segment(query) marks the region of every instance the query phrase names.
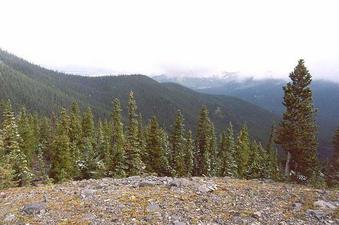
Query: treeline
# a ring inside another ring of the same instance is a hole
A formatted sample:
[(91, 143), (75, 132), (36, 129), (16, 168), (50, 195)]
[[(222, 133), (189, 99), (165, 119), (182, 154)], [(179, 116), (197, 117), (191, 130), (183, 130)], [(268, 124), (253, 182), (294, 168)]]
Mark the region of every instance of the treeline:
[[(231, 123), (223, 131), (217, 135), (210, 119), (207, 107), (202, 106), (194, 134), (185, 127), (185, 121), (181, 112), (177, 111), (172, 127), (167, 133), (159, 124), (155, 116), (145, 123), (139, 111), (132, 91), (128, 98), (128, 116), (126, 125), (121, 121), (122, 110), (119, 99), (114, 99), (111, 118), (95, 122), (91, 108), (81, 112), (76, 102), (68, 109), (63, 108), (56, 116), (53, 112), (49, 118), (30, 113), (23, 107), (15, 117), (10, 101), (2, 105), (3, 116), (0, 120), (0, 188), (29, 185), (38, 181), (47, 182), (60, 182), (72, 180), (107, 177), (122, 177), (151, 174), (161, 176), (187, 177), (192, 176), (226, 176), (249, 179), (258, 178), (268, 178), (276, 180), (290, 180), (322, 187), (326, 180), (328, 185), (335, 186), (339, 184), (339, 128), (334, 137), (334, 154), (326, 168), (322, 168), (317, 156), (317, 127), (315, 121), (316, 111), (313, 105), (312, 92), (310, 86), (312, 79), (302, 59), (290, 75), (291, 80), (284, 88), (285, 95), (283, 103), (286, 109), (281, 122), (272, 130), (267, 147), (251, 138), (245, 125), (235, 134)], [(278, 161), (276, 145), (277, 143), (286, 154), (286, 159)], [(284, 174), (281, 171), (281, 162), (285, 162)]]
[(203, 106), (197, 124), (196, 134), (193, 139), (191, 131), (185, 128), (183, 115), (178, 111), (170, 133), (159, 126), (157, 119), (153, 117), (145, 126), (142, 117), (137, 110), (137, 106), (132, 91), (129, 95), (128, 108), (128, 123), (124, 125), (121, 119), (121, 108), (119, 99), (114, 99), (111, 119), (95, 122), (90, 108), (81, 114), (77, 103), (73, 103), (70, 109), (62, 109), (59, 115), (52, 114), (50, 118), (41, 118), (35, 114), (30, 114), (24, 107), (15, 117), (9, 101), (3, 107), (3, 120), (1, 128), (0, 145), (0, 188), (28, 185), (33, 181), (41, 180), (45, 181), (62, 182), (68, 180), (74, 180), (105, 177), (121, 177), (150, 174), (161, 176), (227, 176), (239, 178), (266, 178), (279, 179), (280, 173), (276, 150), (272, 136), (268, 145), (265, 149), (260, 143), (250, 139), (246, 125), (243, 127), (236, 137), (231, 124), (219, 135), (215, 135), (214, 124), (210, 121), (207, 108)]

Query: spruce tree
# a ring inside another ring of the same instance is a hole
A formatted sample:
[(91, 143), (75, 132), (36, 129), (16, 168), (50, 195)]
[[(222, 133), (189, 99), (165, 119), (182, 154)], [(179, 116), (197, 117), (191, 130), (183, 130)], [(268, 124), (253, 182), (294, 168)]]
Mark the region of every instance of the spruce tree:
[(333, 145), (334, 149), (332, 157), (329, 163), (327, 174), (328, 175), (327, 179), (327, 183), (331, 186), (338, 187), (339, 185), (339, 128), (338, 128), (335, 133), (334, 137), (333, 138)]
[(209, 118), (208, 115), (208, 110), (206, 106), (203, 106), (200, 112), (198, 123), (195, 145), (196, 146), (194, 156), (194, 168), (193, 175), (198, 176), (203, 176), (201, 175), (209, 176), (211, 172), (210, 163), (210, 145), (211, 135), (210, 131), (211, 127), (211, 123)]
[(283, 115), (283, 119), (280, 124), (277, 130), (277, 143), (280, 144), (288, 155), (288, 159), (286, 163), (286, 168), (285, 173), (289, 176), (289, 168), (291, 168), (296, 172), (298, 180), (313, 180), (319, 177), (320, 172), (319, 163), (317, 157), (317, 129), (315, 121), (315, 110), (313, 105), (313, 101), (311, 87), (311, 75), (304, 64), (304, 60), (299, 60), (298, 64), (290, 75), (291, 82), (288, 83), (284, 88), (284, 100), (283, 104), (287, 108)]
[(96, 146), (95, 145), (95, 128), (92, 110), (89, 106), (84, 114), (82, 122), (82, 135), (83, 133), (82, 139), (83, 147), (81, 155), (82, 155), (82, 161), (81, 176), (84, 178), (96, 178), (97, 176), (98, 156), (96, 152), (94, 152)]
[(247, 126), (243, 126), (241, 129), (237, 139), (236, 146), (236, 156), (238, 168), (238, 176), (241, 178), (245, 177), (246, 175), (248, 163), (250, 155), (250, 141)]
[(131, 91), (129, 95), (128, 106), (128, 124), (127, 137), (127, 141), (125, 145), (126, 158), (125, 165), (127, 166), (126, 171), (127, 175), (130, 176), (138, 175), (142, 174), (143, 171), (145, 167), (144, 163), (142, 162), (140, 148), (139, 149), (138, 130), (138, 124), (137, 107), (133, 92)]
[(219, 175), (222, 176), (238, 177), (238, 167), (236, 157), (236, 153), (234, 137), (234, 133), (232, 124), (230, 123), (225, 133), (222, 134), (219, 153), (219, 161), (220, 159), (219, 168)]
[(248, 163), (246, 174), (245, 176), (250, 179), (261, 178), (267, 178), (267, 173), (265, 165), (265, 161), (266, 159), (264, 150), (260, 143), (259, 145), (254, 141), (251, 145), (250, 153), (250, 157)]
[(218, 167), (217, 149), (216, 138), (214, 125), (211, 121), (210, 128), (210, 139), (209, 143), (210, 161), (210, 176), (215, 176), (217, 175)]
[(112, 115), (113, 119), (113, 143), (111, 171), (112, 176), (117, 177), (123, 177), (127, 176), (125, 170), (127, 169), (125, 164), (126, 162), (126, 155), (124, 147), (125, 143), (125, 139), (123, 129), (123, 124), (121, 120), (121, 108), (119, 99), (115, 98), (113, 102), (113, 111)]
[(9, 158), (7, 161), (11, 163), (14, 173), (14, 177), (13, 181), (20, 186), (27, 185), (32, 177), (31, 168), (30, 170), (26, 155), (22, 151), (19, 144), (23, 142), (19, 134), (14, 114), (12, 110), (11, 104), (12, 103), (8, 102), (5, 107), (3, 114), (3, 120), (4, 118), (2, 129), (2, 136), (3, 141), (4, 155)]
[(11, 187), (15, 186), (14, 180), (15, 172), (12, 167), (12, 165), (10, 161), (10, 158), (5, 153), (3, 139), (2, 135), (2, 131), (0, 129), (0, 189), (8, 188)]
[(268, 156), (266, 163), (266, 167), (269, 174), (269, 178), (271, 178), (275, 180), (279, 180), (280, 178), (280, 168), (278, 160), (277, 149), (274, 142), (275, 138), (275, 128), (273, 124), (271, 131), (271, 132), (266, 149), (267, 153), (267, 158)]
[(194, 149), (194, 143), (192, 139), (192, 133), (190, 129), (187, 133), (186, 138), (184, 151), (185, 169), (185, 175), (186, 177), (190, 177), (192, 175), (193, 169), (193, 163), (194, 157), (193, 153)]
[(181, 114), (180, 110), (178, 110), (176, 116), (174, 127), (172, 132), (170, 144), (171, 146), (171, 156), (172, 156), (171, 160), (171, 164), (172, 168), (176, 171), (176, 175), (180, 177), (185, 175), (186, 174), (185, 167), (185, 154), (184, 150), (185, 144), (184, 133), (185, 133), (183, 121), (184, 121), (183, 115)]
[(63, 108), (61, 111), (60, 119), (56, 126), (56, 134), (52, 145), (51, 168), (49, 172), (49, 176), (54, 179), (55, 182), (62, 182), (71, 179), (73, 174), (74, 169), (72, 163), (72, 158), (71, 154), (69, 134), (70, 126), (70, 119), (68, 115), (67, 110)]
[(26, 156), (28, 163), (30, 167), (32, 166), (35, 149), (36, 148), (34, 138), (34, 130), (32, 126), (31, 128), (30, 117), (29, 119), (30, 115), (27, 112), (25, 108), (23, 107), (20, 112), (18, 118), (18, 128), (19, 134), (21, 138), (21, 142), (19, 143), (20, 147), (20, 148)]
[(77, 102), (73, 102), (71, 106), (70, 115), (70, 126), (69, 131), (70, 147), (73, 169), (74, 167), (73, 176), (74, 177), (78, 177), (80, 174), (80, 170), (79, 166), (78, 166), (81, 159), (81, 153), (83, 149), (83, 145), (82, 138), (83, 134), (82, 133), (82, 127), (81, 123), (82, 119), (80, 114), (80, 110), (78, 105)]
[(162, 144), (162, 137), (161, 132), (162, 132), (158, 125), (158, 123), (156, 117), (153, 117), (150, 122), (147, 134), (148, 134), (146, 145), (146, 150), (147, 148), (149, 158), (147, 166), (147, 171), (152, 173), (156, 173), (159, 176), (170, 176), (171, 174), (171, 168), (167, 157), (166, 156), (166, 150), (165, 150), (163, 145)]

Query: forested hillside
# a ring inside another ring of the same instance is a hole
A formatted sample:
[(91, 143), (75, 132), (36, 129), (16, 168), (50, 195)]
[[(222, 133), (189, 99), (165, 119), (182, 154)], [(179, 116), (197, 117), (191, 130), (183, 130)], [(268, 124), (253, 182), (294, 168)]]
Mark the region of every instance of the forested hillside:
[[(277, 79), (241, 79), (234, 74), (229, 76), (223, 77), (201, 77), (184, 77), (184, 78), (165, 76), (158, 76), (153, 78), (161, 82), (174, 82), (188, 87), (199, 92), (208, 94), (232, 96), (237, 97), (266, 109), (277, 115), (282, 115), (284, 108), (282, 103), (283, 95), (283, 86), (286, 82), (285, 80)], [(332, 137), (335, 130), (339, 123), (339, 114), (337, 109), (339, 108), (339, 84), (334, 82), (322, 80), (314, 80), (312, 83), (312, 87), (314, 98), (314, 103), (317, 110), (316, 118), (319, 128), (320, 155), (321, 155), (323, 159), (330, 157), (332, 149)]]
[(166, 128), (170, 127), (170, 123), (174, 118), (177, 108), (181, 110), (186, 120), (186, 126), (194, 131), (198, 113), (202, 105), (206, 105), (210, 112), (211, 119), (216, 125), (216, 130), (220, 131), (230, 122), (232, 122), (236, 131), (240, 129), (241, 124), (247, 123), (250, 133), (260, 140), (266, 140), (268, 135), (273, 121), (279, 120), (274, 114), (252, 104), (233, 97), (219, 96), (198, 93), (182, 86), (170, 84), (161, 84), (145, 76), (140, 75), (122, 76), (88, 77), (69, 75), (45, 69), (41, 67), (28, 62), (4, 51), (0, 51), (0, 78), (2, 82), (0, 84), (0, 99), (5, 100), (10, 99), (15, 110), (18, 110), (19, 106), (25, 105), (29, 111), (48, 115), (52, 112), (59, 112), (62, 106), (66, 107), (70, 106), (73, 101), (77, 101), (81, 109), (85, 109), (88, 106), (92, 107), (95, 117), (108, 118), (111, 113), (112, 101), (115, 97), (120, 99), (122, 103), (123, 115), (123, 120), (126, 120), (127, 106), (127, 97), (129, 92), (133, 91), (139, 105), (139, 112), (144, 116), (145, 122), (154, 115), (158, 117), (159, 123)]

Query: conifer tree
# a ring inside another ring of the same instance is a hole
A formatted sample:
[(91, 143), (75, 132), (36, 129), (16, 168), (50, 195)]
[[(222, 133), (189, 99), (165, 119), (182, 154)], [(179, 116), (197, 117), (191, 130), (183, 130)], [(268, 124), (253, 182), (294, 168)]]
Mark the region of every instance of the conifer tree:
[(210, 138), (211, 140), (210, 134), (211, 124), (210, 120), (208, 116), (208, 110), (206, 106), (203, 106), (200, 112), (198, 123), (196, 138), (195, 143), (196, 146), (194, 156), (195, 157), (194, 162), (194, 169), (193, 174), (196, 176), (203, 176), (201, 175), (209, 176), (211, 172), (210, 167)]
[(5, 107), (3, 115), (3, 119), (2, 136), (4, 152), (4, 155), (8, 155), (5, 157), (9, 157), (9, 161), (11, 165), (14, 172), (14, 177), (13, 181), (20, 186), (27, 185), (32, 177), (31, 169), (29, 167), (27, 159), (25, 154), (21, 150), (19, 145), (22, 141), (18, 131), (18, 129), (13, 111), (10, 102), (8, 102)]
[(28, 163), (30, 167), (32, 166), (35, 149), (36, 148), (34, 140), (34, 131), (33, 127), (31, 127), (30, 119), (28, 114), (25, 108), (23, 107), (20, 112), (18, 118), (18, 128), (19, 134), (21, 138), (21, 142), (19, 143), (20, 147), (20, 148), (26, 156)]
[(126, 171), (127, 175), (129, 176), (140, 175), (143, 171), (145, 167), (144, 163), (142, 162), (140, 148), (139, 149), (138, 130), (138, 124), (137, 107), (133, 92), (131, 91), (129, 95), (128, 106), (128, 124), (127, 137), (127, 141), (125, 145), (126, 158), (125, 165), (127, 166)]
[(152, 173), (156, 173), (160, 176), (168, 176), (172, 175), (170, 165), (167, 157), (166, 156), (166, 150), (163, 148), (162, 141), (161, 129), (159, 128), (158, 123), (156, 117), (153, 117), (150, 122), (147, 134), (148, 134), (146, 146), (146, 148), (148, 151), (149, 160), (147, 166), (147, 171)]
[(275, 141), (274, 133), (275, 135), (275, 129), (273, 124), (271, 131), (267, 147), (266, 146), (267, 155), (268, 159), (267, 157), (266, 165), (269, 175), (269, 177), (275, 180), (281, 179), (280, 178), (280, 167), (278, 162), (277, 149), (276, 150), (274, 139)]
[(72, 174), (74, 169), (72, 163), (72, 159), (70, 147), (69, 131), (70, 129), (70, 119), (66, 110), (66, 109), (62, 108), (60, 119), (58, 122), (56, 128), (57, 132), (54, 139), (52, 147), (51, 168), (49, 172), (49, 176), (54, 179), (55, 182), (62, 182), (68, 180), (72, 178)]
[(97, 176), (98, 157), (94, 150), (96, 146), (95, 145), (95, 129), (93, 115), (92, 111), (90, 107), (89, 106), (83, 116), (82, 127), (83, 136), (82, 139), (83, 146), (82, 155), (82, 164), (80, 169), (81, 171), (81, 176), (87, 179), (88, 178), (96, 178)]
[(148, 157), (146, 149), (146, 142), (145, 131), (143, 125), (143, 119), (141, 114), (139, 114), (138, 119), (138, 140), (140, 152), (142, 161), (145, 162), (147, 161), (147, 157)]
[(89, 139), (89, 140), (92, 144), (92, 145), (96, 142), (94, 141), (95, 139), (95, 129), (93, 115), (92, 111), (90, 107), (89, 106), (84, 114), (82, 122), (82, 125), (83, 139)]
[(247, 126), (243, 126), (241, 129), (237, 139), (236, 148), (236, 154), (238, 169), (238, 174), (240, 178), (245, 177), (246, 175), (248, 163), (250, 155), (250, 141)]
[(176, 116), (174, 127), (172, 132), (170, 144), (171, 146), (171, 153), (172, 159), (171, 164), (172, 168), (176, 171), (176, 175), (180, 177), (185, 175), (186, 174), (185, 167), (185, 153), (184, 149), (185, 145), (184, 133), (185, 133), (183, 121), (184, 121), (183, 115), (181, 114), (180, 110), (178, 110)]
[(194, 149), (194, 143), (192, 139), (192, 134), (191, 130), (189, 130), (186, 136), (186, 139), (184, 151), (185, 167), (185, 176), (189, 177), (192, 175), (193, 169), (193, 163), (194, 157), (193, 153)]
[(81, 159), (81, 153), (83, 149), (83, 145), (82, 138), (83, 134), (82, 133), (82, 128), (81, 121), (82, 119), (80, 114), (80, 110), (78, 105), (77, 102), (73, 102), (71, 106), (70, 115), (70, 126), (69, 130), (70, 148), (72, 160), (72, 164), (74, 169), (73, 173), (73, 177), (78, 177), (80, 174), (80, 170), (78, 166)]
[(112, 113), (113, 121), (113, 140), (112, 161), (112, 175), (116, 177), (123, 177), (127, 176), (125, 171), (127, 168), (125, 164), (126, 162), (126, 155), (124, 147), (125, 143), (125, 139), (123, 129), (123, 124), (121, 120), (121, 108), (119, 99), (115, 98), (113, 102), (113, 115)]
[(334, 149), (332, 157), (329, 163), (328, 169), (327, 174), (328, 172), (327, 182), (329, 185), (330, 186), (338, 187), (339, 185), (339, 128), (338, 128), (335, 133), (334, 137), (333, 138), (333, 145)]
[(216, 138), (214, 125), (211, 121), (210, 128), (210, 140), (209, 144), (210, 160), (210, 174), (211, 176), (215, 176), (217, 175), (218, 167), (217, 149)]
[(98, 161), (98, 173), (100, 177), (105, 176), (103, 175), (108, 175), (109, 167), (111, 164), (111, 151), (109, 143), (110, 142), (106, 142), (107, 138), (105, 136), (103, 125), (103, 124), (101, 120), (99, 120), (96, 135), (96, 147), (95, 152), (97, 153)]
[(8, 155), (5, 154), (4, 145), (2, 136), (2, 132), (0, 129), (0, 189), (8, 188), (11, 187), (15, 186), (14, 180), (15, 172), (12, 167), (12, 165), (8, 156)]
[(238, 167), (236, 157), (236, 153), (234, 137), (234, 133), (232, 124), (230, 123), (227, 129), (226, 133), (223, 133), (222, 136), (219, 153), (219, 158), (221, 162), (219, 165), (219, 175), (223, 176), (238, 177)]
[(291, 168), (296, 172), (298, 180), (313, 180), (319, 177), (320, 172), (318, 159), (317, 158), (317, 128), (315, 122), (315, 110), (313, 105), (312, 92), (310, 87), (312, 79), (311, 80), (311, 75), (304, 64), (304, 60), (299, 60), (298, 64), (290, 75), (291, 82), (288, 83), (284, 88), (284, 101), (283, 103), (286, 108), (283, 118), (277, 130), (277, 143), (280, 144), (288, 155), (288, 159), (286, 165), (285, 173), (289, 176), (289, 168)]
[(267, 173), (265, 165), (265, 161), (266, 159), (264, 150), (261, 145), (262, 144), (258, 144), (254, 141), (251, 146), (250, 153), (250, 157), (248, 162), (248, 166), (247, 170), (246, 177), (250, 179), (261, 178), (267, 178)]

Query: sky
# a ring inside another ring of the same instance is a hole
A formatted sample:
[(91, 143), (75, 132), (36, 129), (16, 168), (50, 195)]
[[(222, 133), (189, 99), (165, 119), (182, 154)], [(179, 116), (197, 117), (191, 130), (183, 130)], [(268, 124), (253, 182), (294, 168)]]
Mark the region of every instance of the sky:
[(279, 1), (265, 0), (237, 0), (231, 1), (219, 0), (133, 0), (94, 0), (96, 1), (76, 0), (0, 0), (0, 48), (4, 49), (37, 64), (50, 68), (67, 71), (78, 71), (96, 74), (108, 73), (117, 74), (139, 73), (149, 75), (161, 75), (200, 76), (219, 75), (229, 71), (244, 75), (252, 75), (257, 78), (268, 77), (287, 77), (300, 58), (304, 59), (314, 78), (323, 78), (339, 81), (339, 31), (338, 27), (339, 17), (339, 0), (283, 0)]

